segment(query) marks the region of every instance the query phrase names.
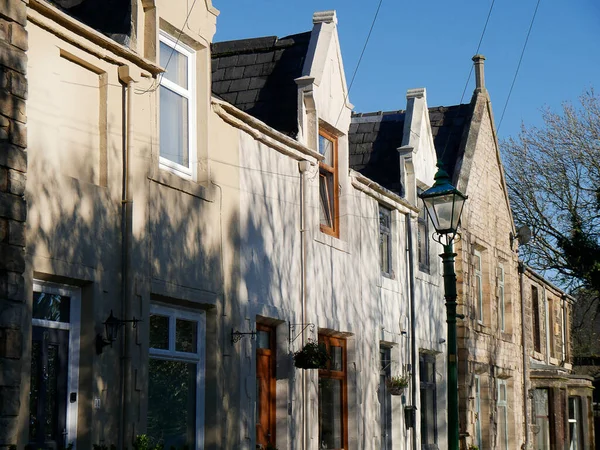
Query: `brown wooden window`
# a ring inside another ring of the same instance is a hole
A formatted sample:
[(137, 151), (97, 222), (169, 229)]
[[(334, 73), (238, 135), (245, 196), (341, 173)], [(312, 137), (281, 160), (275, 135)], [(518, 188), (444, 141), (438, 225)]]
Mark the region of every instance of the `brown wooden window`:
[(541, 325), (540, 320), (539, 299), (538, 290), (536, 286), (532, 286), (531, 290), (532, 302), (533, 324), (533, 332), (534, 350), (537, 352), (541, 352)]
[(339, 235), (339, 212), (338, 189), (337, 152), (337, 138), (324, 130), (320, 130), (319, 135), (319, 153), (325, 157), (319, 164), (319, 180), (320, 202), (320, 228), (322, 232), (338, 237)]
[(347, 380), (346, 341), (342, 339), (320, 335), (319, 342), (326, 345), (330, 358), (326, 369), (319, 369), (319, 437), (318, 448), (332, 450), (348, 449), (347, 414)]
[[(424, 272), (428, 273), (430, 269), (429, 246), (429, 225), (427, 213), (423, 202), (419, 197), (418, 204), (421, 209), (418, 217), (417, 240), (419, 269)], [(419, 194), (422, 192), (419, 189)]]
[(256, 442), (257, 446), (262, 445), (262, 448), (267, 448), (268, 443), (275, 445), (276, 441), (275, 431), (276, 409), (275, 398), (276, 400), (275, 355), (275, 330), (271, 327), (266, 326), (261, 324), (257, 324), (257, 350), (256, 381), (257, 397)]

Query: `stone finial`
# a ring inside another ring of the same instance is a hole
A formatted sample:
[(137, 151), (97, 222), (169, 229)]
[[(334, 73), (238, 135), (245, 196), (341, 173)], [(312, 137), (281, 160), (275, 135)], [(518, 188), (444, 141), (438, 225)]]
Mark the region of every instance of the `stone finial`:
[(334, 10), (329, 10), (325, 11), (318, 11), (313, 14), (313, 24), (324, 23), (332, 23), (337, 24), (337, 20), (336, 11)]
[(411, 88), (413, 89), (408, 89), (406, 95), (407, 99), (414, 98), (421, 98), (425, 97), (426, 93), (426, 92), (425, 88)]
[(472, 60), (474, 63), (475, 70), (476, 90), (480, 92), (485, 90), (484, 67), (484, 62), (486, 58), (482, 54), (478, 54), (474, 56), (473, 55)]

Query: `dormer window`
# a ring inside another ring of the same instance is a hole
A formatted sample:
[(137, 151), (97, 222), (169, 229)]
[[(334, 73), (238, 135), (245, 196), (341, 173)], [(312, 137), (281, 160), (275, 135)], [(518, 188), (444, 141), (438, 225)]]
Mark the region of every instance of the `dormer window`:
[(331, 134), (321, 129), (319, 132), (319, 153), (325, 157), (319, 164), (319, 181), (320, 203), (320, 227), (321, 231), (330, 235), (337, 237), (339, 236), (339, 212), (338, 189), (337, 156), (337, 138)]

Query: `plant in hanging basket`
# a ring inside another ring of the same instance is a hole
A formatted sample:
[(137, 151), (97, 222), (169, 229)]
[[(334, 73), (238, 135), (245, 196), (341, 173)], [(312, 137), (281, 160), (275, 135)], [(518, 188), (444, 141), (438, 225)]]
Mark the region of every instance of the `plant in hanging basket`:
[(398, 376), (394, 376), (387, 378), (386, 383), (388, 390), (391, 395), (400, 395), (405, 391), (403, 390), (409, 386), (410, 376), (407, 374)]
[(302, 349), (294, 353), (294, 366), (303, 369), (318, 369), (325, 368), (328, 361), (329, 361), (330, 357), (324, 344), (313, 341), (309, 341)]

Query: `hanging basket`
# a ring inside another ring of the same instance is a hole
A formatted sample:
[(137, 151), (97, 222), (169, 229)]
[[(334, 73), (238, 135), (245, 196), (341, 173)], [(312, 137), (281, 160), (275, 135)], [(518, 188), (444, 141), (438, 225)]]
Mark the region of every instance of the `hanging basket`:
[(402, 395), (409, 384), (410, 379), (409, 375), (403, 375), (401, 376), (396, 376), (390, 377), (386, 379), (386, 384), (388, 391), (391, 395)]
[(303, 369), (325, 369), (330, 358), (325, 345), (313, 341), (309, 341), (302, 350), (294, 353), (294, 363), (295, 367)]

